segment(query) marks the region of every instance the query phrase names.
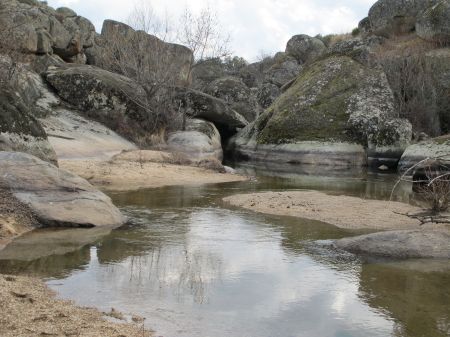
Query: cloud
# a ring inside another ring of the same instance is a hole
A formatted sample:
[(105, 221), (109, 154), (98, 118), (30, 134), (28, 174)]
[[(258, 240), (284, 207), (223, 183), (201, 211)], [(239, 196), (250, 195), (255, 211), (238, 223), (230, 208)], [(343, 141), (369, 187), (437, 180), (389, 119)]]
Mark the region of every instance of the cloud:
[[(172, 17), (176, 17), (187, 5), (194, 11), (199, 11), (208, 4), (217, 11), (222, 24), (232, 34), (232, 48), (234, 53), (251, 60), (255, 58), (262, 50), (271, 53), (284, 50), (287, 41), (292, 35), (304, 33), (310, 35), (350, 32), (367, 13), (374, 0), (245, 0), (220, 0), (213, 2), (206, 0), (148, 0), (157, 12), (162, 13), (166, 12)], [(92, 21), (99, 31), (104, 19), (112, 19), (124, 21), (133, 8), (133, 1), (113, 0), (48, 0), (49, 5), (56, 7), (67, 6), (75, 10), (78, 14), (86, 17)]]

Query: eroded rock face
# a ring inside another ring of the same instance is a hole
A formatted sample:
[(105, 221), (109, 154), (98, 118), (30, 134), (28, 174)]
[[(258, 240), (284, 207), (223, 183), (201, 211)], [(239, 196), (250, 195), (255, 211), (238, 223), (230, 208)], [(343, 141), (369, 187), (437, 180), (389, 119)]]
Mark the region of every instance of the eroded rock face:
[(95, 33), (95, 28), (91, 22), (85, 18), (79, 16), (71, 10), (64, 8), (56, 10), (39, 1), (34, 1), (27, 2), (12, 0), (4, 0), (0, 6), (0, 24), (4, 27), (14, 27), (13, 32), (10, 37), (22, 52), (34, 54), (49, 54), (54, 53), (58, 55), (68, 62), (85, 63), (84, 51), (88, 48), (92, 47)]
[(228, 76), (216, 80), (209, 84), (205, 92), (213, 96), (221, 99), (228, 103), (231, 108), (243, 116), (249, 121), (253, 121), (259, 114), (261, 109), (253, 92), (239, 79), (235, 77)]
[(336, 246), (347, 251), (358, 254), (397, 258), (442, 258), (446, 259), (450, 258), (450, 246), (448, 243), (450, 239), (450, 235), (447, 231), (417, 230), (406, 230), (402, 231), (389, 231), (354, 237), (341, 239), (336, 241)]
[(439, 0), (378, 0), (371, 8), (368, 15), (371, 29), (376, 34), (388, 37), (388, 36), (407, 33), (414, 31), (417, 19), (422, 12), (436, 4)]
[(430, 140), (411, 145), (407, 147), (400, 160), (398, 168), (400, 172), (404, 172), (418, 163), (423, 160), (428, 158), (433, 159), (437, 159), (443, 156), (450, 161), (450, 140), (441, 139), (443, 140), (436, 139), (438, 140)]
[(306, 35), (302, 34), (293, 36), (288, 42), (286, 48), (286, 54), (287, 54), (295, 58), (298, 62), (302, 63), (309, 62), (313, 61), (322, 55), (327, 49), (324, 43), (320, 39)]
[(3, 174), (0, 178), (1, 182), (12, 191), (17, 199), (31, 208), (41, 224), (48, 227), (118, 227), (124, 223), (125, 219), (120, 212), (112, 203), (109, 197), (96, 189), (85, 180), (66, 171), (60, 169), (29, 154), (13, 152), (0, 152), (0, 170)]
[(225, 101), (204, 93), (194, 90), (188, 90), (180, 88), (177, 97), (182, 103), (187, 115), (196, 118), (201, 118), (213, 123), (220, 131), (235, 133), (237, 129), (245, 127), (248, 123), (244, 117), (230, 107)]
[(373, 47), (379, 46), (383, 41), (383, 37), (372, 36), (364, 38), (358, 37), (350, 39), (337, 42), (331, 46), (327, 52), (327, 55), (332, 55), (347, 56), (363, 64), (369, 65), (374, 62), (372, 62), (373, 50), (372, 52)]
[(111, 60), (111, 53), (127, 55), (131, 60), (128, 66), (132, 67), (134, 62), (141, 62), (141, 64), (155, 65), (159, 68), (154, 70), (141, 67), (133, 70), (143, 72), (164, 71), (164, 76), (168, 78), (172, 76), (175, 83), (167, 83), (171, 85), (175, 84), (180, 85), (191, 82), (190, 74), (190, 70), (193, 60), (193, 54), (191, 50), (184, 46), (171, 43), (167, 43), (154, 36), (141, 31), (136, 31), (126, 24), (111, 20), (104, 20), (101, 34), (95, 36), (93, 47), (86, 52), (87, 58), (87, 63), (107, 70), (122, 73)]
[(12, 151), (28, 153), (47, 161), (57, 165), (57, 159), (54, 151), (47, 138), (47, 134), (28, 107), (17, 93), (6, 90), (0, 90), (0, 151)]
[[(302, 71), (295, 83), (272, 104), (257, 120), (240, 132), (235, 140), (236, 153), (241, 156), (261, 160), (265, 158), (269, 160), (278, 156), (275, 152), (285, 153), (284, 162), (301, 162), (307, 158), (306, 153), (313, 154), (318, 158), (322, 157), (327, 164), (334, 161), (325, 159), (324, 153), (344, 153), (355, 160), (343, 160), (348, 164), (355, 166), (363, 165), (367, 162), (363, 158), (364, 148), (368, 148), (374, 154), (385, 161), (388, 166), (395, 166), (401, 154), (411, 138), (412, 133), (411, 126), (406, 120), (399, 119), (393, 104), (393, 97), (385, 75), (381, 71), (367, 68), (347, 57), (331, 57), (322, 61), (317, 62)], [(335, 165), (341, 165), (338, 160)], [(255, 155), (260, 152), (264, 155)], [(369, 161), (373, 160), (369, 155)], [(319, 146), (323, 142), (323, 147)]]
[(416, 29), (417, 35), (426, 40), (431, 41), (442, 44), (446, 44), (450, 43), (450, 1), (446, 0), (441, 0), (441, 1), (424, 11), (419, 17), (416, 24)]
[(95, 120), (105, 125), (130, 140), (136, 141), (144, 139), (152, 128), (151, 112), (143, 108), (147, 102), (147, 97), (143, 88), (128, 78), (99, 68), (88, 66), (77, 66), (73, 65), (60, 68), (53, 68), (44, 74), (45, 79), (55, 90), (58, 96), (78, 109), (87, 117)]
[(185, 131), (178, 131), (169, 134), (167, 141), (168, 148), (171, 152), (184, 154), (190, 159), (194, 161), (213, 159), (220, 161), (223, 159), (223, 154), (220, 134), (216, 127), (212, 123), (199, 119), (188, 119)]

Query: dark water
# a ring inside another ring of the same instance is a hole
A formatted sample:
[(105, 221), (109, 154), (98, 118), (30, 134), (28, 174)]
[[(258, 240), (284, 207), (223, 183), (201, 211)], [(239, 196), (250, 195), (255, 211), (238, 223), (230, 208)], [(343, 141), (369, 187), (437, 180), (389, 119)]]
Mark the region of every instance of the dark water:
[[(282, 217), (266, 216), (228, 207), (220, 201), (223, 197), (236, 193), (264, 190), (316, 189), (338, 194), (354, 195), (367, 198), (389, 199), (396, 177), (392, 175), (377, 175), (364, 172), (344, 172), (332, 177), (328, 172), (274, 173), (268, 168), (241, 167), (245, 172), (258, 175), (258, 181), (196, 187), (174, 187), (128, 193), (112, 193), (112, 198), (132, 220), (133, 224), (107, 233), (98, 230), (40, 231), (23, 237), (0, 254), (0, 272), (36, 274), (47, 279), (49, 285), (64, 297), (73, 299), (79, 304), (136, 313), (146, 317), (146, 325), (156, 330), (156, 336), (191, 336), (214, 337), (242, 336), (255, 337), (369, 337), (374, 336), (419, 337), (450, 336), (450, 266), (448, 261), (386, 261), (362, 259), (333, 249), (329, 244), (332, 239), (359, 234), (319, 222)], [(409, 185), (400, 185), (393, 199), (412, 202)]]

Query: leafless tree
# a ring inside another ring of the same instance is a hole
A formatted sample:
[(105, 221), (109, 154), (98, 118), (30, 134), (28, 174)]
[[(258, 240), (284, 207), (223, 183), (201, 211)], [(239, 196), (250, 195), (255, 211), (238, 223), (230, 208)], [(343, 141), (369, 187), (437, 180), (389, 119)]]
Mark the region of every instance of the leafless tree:
[(192, 68), (203, 61), (211, 59), (224, 58), (232, 54), (229, 48), (230, 36), (226, 31), (219, 20), (217, 12), (208, 5), (197, 14), (193, 13), (188, 7), (186, 7), (179, 21), (179, 25), (177, 30), (178, 34), (177, 40), (181, 44), (186, 46), (192, 50), (194, 57)]
[(379, 47), (376, 53), (377, 61), (383, 68), (387, 76), (395, 97), (395, 101), (401, 116), (410, 120), (415, 130), (426, 133), (431, 136), (436, 136), (440, 135), (440, 127), (438, 101), (443, 94), (435, 84), (433, 76), (435, 75), (426, 60), (426, 53), (436, 47), (435, 44), (431, 43), (412, 37), (407, 36), (394, 38), (388, 41)]
[(418, 213), (408, 214), (404, 214), (410, 217), (417, 219), (423, 224), (428, 223), (450, 223), (450, 219), (448, 215), (441, 214), (448, 210), (450, 205), (450, 152), (449, 154), (440, 156), (436, 158), (427, 158), (415, 164), (405, 171), (398, 180), (392, 191), (391, 199), (398, 185), (402, 182), (408, 182), (413, 183), (413, 189), (422, 199), (428, 203), (429, 209)]
[[(148, 2), (142, 1), (135, 6), (128, 19), (128, 25), (110, 25), (107, 31), (101, 33), (104, 37), (103, 46), (107, 67), (112, 71), (122, 74), (138, 83), (145, 91), (145, 96), (139, 95), (130, 98), (146, 111), (146, 129), (152, 134), (160, 134), (163, 141), (165, 129), (177, 129), (184, 128), (186, 121), (186, 116), (175, 96), (177, 92), (177, 87), (189, 88), (192, 70), (198, 63), (212, 57), (224, 57), (228, 55), (228, 37), (224, 38), (217, 18), (217, 14), (208, 7), (196, 15), (187, 8), (175, 26), (167, 13), (162, 16), (156, 13)], [(194, 56), (185, 49), (190, 48)], [(174, 40), (180, 44), (168, 43)]]

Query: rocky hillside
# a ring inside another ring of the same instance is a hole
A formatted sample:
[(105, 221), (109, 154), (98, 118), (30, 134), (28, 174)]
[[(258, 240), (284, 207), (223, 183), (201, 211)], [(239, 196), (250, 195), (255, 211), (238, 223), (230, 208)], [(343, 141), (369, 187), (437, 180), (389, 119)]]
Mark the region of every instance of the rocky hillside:
[[(354, 166), (369, 165), (394, 168), (409, 144), (448, 133), (450, 120), (450, 61), (449, 0), (415, 0), (407, 5), (401, 0), (378, 0), (352, 34), (311, 37), (303, 34), (294, 35), (287, 43), (285, 50), (251, 64), (238, 57), (222, 60), (193, 60), (193, 53), (186, 47), (166, 42), (122, 23), (106, 20), (99, 35), (91, 22), (68, 8), (54, 9), (37, 0), (4, 0), (0, 5), (0, 24), (7, 29), (1, 37), (0, 149), (6, 151), (23, 151), (55, 164), (58, 156), (67, 156), (71, 146), (78, 155), (89, 152), (87, 143), (94, 141), (89, 153), (110, 153), (124, 149), (157, 145), (192, 154), (198, 151), (222, 158), (221, 144), (228, 143), (228, 153), (243, 159), (279, 162)], [(92, 128), (79, 128), (84, 123), (92, 123)]]

